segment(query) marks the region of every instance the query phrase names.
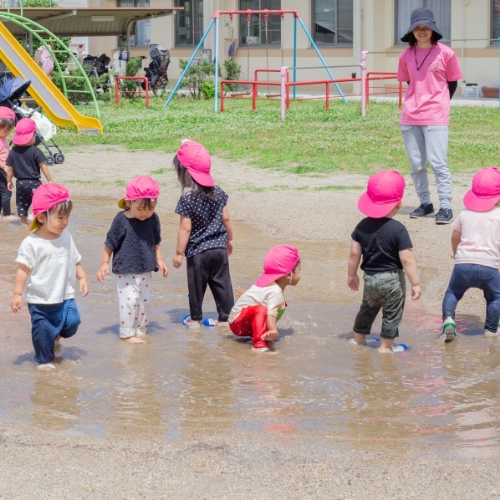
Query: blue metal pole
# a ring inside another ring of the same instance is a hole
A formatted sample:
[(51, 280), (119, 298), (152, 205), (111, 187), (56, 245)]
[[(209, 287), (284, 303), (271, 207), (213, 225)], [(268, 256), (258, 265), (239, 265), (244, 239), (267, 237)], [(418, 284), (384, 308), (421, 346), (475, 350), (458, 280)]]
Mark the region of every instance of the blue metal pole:
[(219, 17), (216, 17), (215, 24), (216, 28), (215, 33), (216, 40), (215, 41), (215, 56), (216, 54), (215, 63), (215, 91), (214, 106), (214, 110), (217, 114), (218, 110), (218, 77), (219, 55)]
[[(326, 70), (330, 78), (333, 80), (335, 79), (333, 75), (329, 69), (326, 63), (319, 50), (307, 29), (303, 22), (299, 16), (298, 20), (302, 27), (310, 42), (312, 46), (315, 50), (319, 58)], [(345, 97), (343, 93), (337, 83), (335, 83), (335, 87), (336, 87), (338, 92), (342, 97), (346, 105), (348, 102)]]
[[(297, 69), (297, 19), (294, 15), (294, 24), (293, 45), (293, 82), (296, 82), (297, 72), (296, 67)], [(293, 97), (295, 100), (296, 96), (296, 87), (294, 84), (293, 89)]]
[(189, 69), (196, 55), (202, 46), (205, 40), (215, 21), (213, 18), (212, 20), (191, 57), (181, 75), (174, 88), (170, 94), (168, 99), (162, 108), (168, 107), (176, 92), (180, 86), (185, 75)]

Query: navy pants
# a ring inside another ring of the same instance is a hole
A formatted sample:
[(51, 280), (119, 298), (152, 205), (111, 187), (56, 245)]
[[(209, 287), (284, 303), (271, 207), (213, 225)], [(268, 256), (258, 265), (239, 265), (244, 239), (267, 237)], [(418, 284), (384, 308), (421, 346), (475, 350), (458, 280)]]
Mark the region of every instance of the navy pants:
[(54, 361), (54, 348), (55, 340), (58, 335), (64, 338), (72, 337), (76, 332), (81, 321), (79, 312), (74, 299), (69, 299), (57, 304), (28, 304), (29, 311), (31, 316), (32, 330), (32, 340), (35, 351), (35, 361), (38, 363), (48, 363)]
[(467, 290), (471, 288), (477, 288), (483, 290), (483, 294), (486, 301), (486, 313), (485, 330), (496, 333), (500, 316), (500, 271), (496, 268), (473, 264), (457, 264), (454, 267), (444, 299), (443, 298), (442, 310), (443, 320), (447, 317), (455, 318), (455, 313), (457, 305)]
[(218, 248), (208, 250), (187, 258), (187, 274), (189, 298), (190, 315), (193, 320), (199, 321), (203, 319), (202, 306), (205, 293), (208, 286), (212, 292), (218, 313), (218, 321), (227, 322), (230, 311), (234, 305), (234, 297), (229, 270), (229, 257), (226, 249)]
[(32, 203), (33, 194), (38, 187), (42, 185), (41, 180), (31, 179), (18, 179), (16, 183), (16, 203), (18, 215), (19, 217), (26, 216), (30, 207)]
[(0, 170), (0, 194), (1, 204), (0, 209), (4, 216), (11, 216), (11, 201), (12, 193), (7, 187), (7, 178), (5, 172), (2, 170)]

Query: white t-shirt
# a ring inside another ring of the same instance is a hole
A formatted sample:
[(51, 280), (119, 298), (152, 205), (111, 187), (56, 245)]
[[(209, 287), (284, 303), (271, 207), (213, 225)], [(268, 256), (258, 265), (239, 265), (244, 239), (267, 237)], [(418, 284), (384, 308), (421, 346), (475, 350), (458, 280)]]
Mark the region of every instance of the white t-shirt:
[(461, 233), (461, 240), (457, 248), (455, 259), (455, 264), (476, 264), (494, 268), (498, 268), (499, 264), (500, 234), (500, 208), (496, 207), (487, 212), (475, 212), (465, 208), (451, 225), (455, 230)]
[(285, 305), (285, 301), (282, 289), (275, 283), (265, 287), (259, 287), (253, 284), (238, 300), (232, 309), (228, 319), (229, 323), (235, 321), (243, 309), (246, 307), (258, 305), (262, 305), (266, 307), (269, 315), (276, 317), (278, 315), (278, 311), (284, 309)]
[(27, 266), (30, 270), (24, 291), (24, 297), (27, 303), (36, 304), (56, 304), (68, 299), (74, 298), (75, 292), (74, 286), (76, 279), (76, 265), (82, 260), (68, 231), (63, 231), (60, 237), (53, 240), (47, 240), (31, 234), (23, 240), (19, 249), (16, 262)]

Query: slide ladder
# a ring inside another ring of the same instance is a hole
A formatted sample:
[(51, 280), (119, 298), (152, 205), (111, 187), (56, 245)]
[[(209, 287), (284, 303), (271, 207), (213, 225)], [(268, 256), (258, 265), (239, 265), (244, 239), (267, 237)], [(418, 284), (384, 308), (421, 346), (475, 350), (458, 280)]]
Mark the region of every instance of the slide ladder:
[[(102, 133), (103, 129), (99, 119), (83, 115), (68, 101), (68, 93), (74, 92), (80, 94), (86, 93), (90, 94), (94, 103), (97, 115), (99, 118), (99, 109), (95, 95), (87, 75), (75, 56), (64, 44), (60, 39), (42, 26), (27, 18), (6, 12), (0, 12), (0, 20), (11, 22), (23, 27), (42, 43), (52, 55), (56, 71), (58, 71), (61, 77), (63, 92), (57, 87), (11, 33), (7, 29), (4, 24), (0, 22), (0, 58), (14, 76), (20, 76), (27, 80), (31, 80), (29, 93), (42, 108), (44, 112), (55, 125), (75, 127), (81, 132)], [(56, 53), (64, 53), (67, 57), (78, 70), (78, 74), (66, 74), (56, 57)], [(67, 89), (66, 79), (85, 79), (86, 89), (73, 91)], [(56, 41), (58, 46), (55, 50), (47, 43), (47, 38)]]

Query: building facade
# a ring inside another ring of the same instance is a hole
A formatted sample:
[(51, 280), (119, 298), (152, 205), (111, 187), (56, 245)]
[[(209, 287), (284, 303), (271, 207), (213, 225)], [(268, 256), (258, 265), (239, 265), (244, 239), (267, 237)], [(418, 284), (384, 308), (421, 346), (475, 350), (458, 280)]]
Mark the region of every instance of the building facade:
[[(88, 7), (184, 7), (184, 11), (171, 16), (138, 23), (131, 44), (131, 55), (148, 55), (148, 43), (161, 43), (170, 50), (172, 60), (169, 69), (169, 77), (172, 82), (180, 76), (179, 59), (190, 57), (210, 22), (215, 10), (278, 9), (295, 9), (320, 50), (335, 78), (349, 78), (353, 72), (358, 74), (361, 50), (368, 51), (368, 71), (396, 71), (399, 53), (407, 46), (399, 41), (409, 26), (411, 11), (418, 6), (430, 7), (434, 12), (437, 23), (444, 35), (444, 42), (450, 45), (457, 54), (466, 83), (498, 86), (500, 49), (498, 42), (500, 35), (500, 0), (88, 0)], [(235, 42), (236, 49), (233, 56), (242, 67), (241, 79), (253, 78), (253, 71), (258, 68), (278, 68), (282, 66), (293, 67), (293, 17), (287, 14), (283, 19), (278, 15), (270, 16), (266, 26), (262, 15), (253, 15), (248, 22), (246, 15), (235, 15), (233, 21), (226, 14), (220, 20), (220, 61), (227, 59), (231, 44)], [(297, 80), (311, 80), (328, 78), (309, 39), (300, 26), (297, 32), (297, 67), (306, 69), (297, 69)], [(89, 39), (88, 50), (93, 55), (106, 54), (110, 55), (124, 46), (124, 41), (114, 37)], [(215, 28), (206, 38), (204, 45), (206, 58), (214, 58)], [(64, 0), (61, 5), (70, 6), (72, 0)]]

